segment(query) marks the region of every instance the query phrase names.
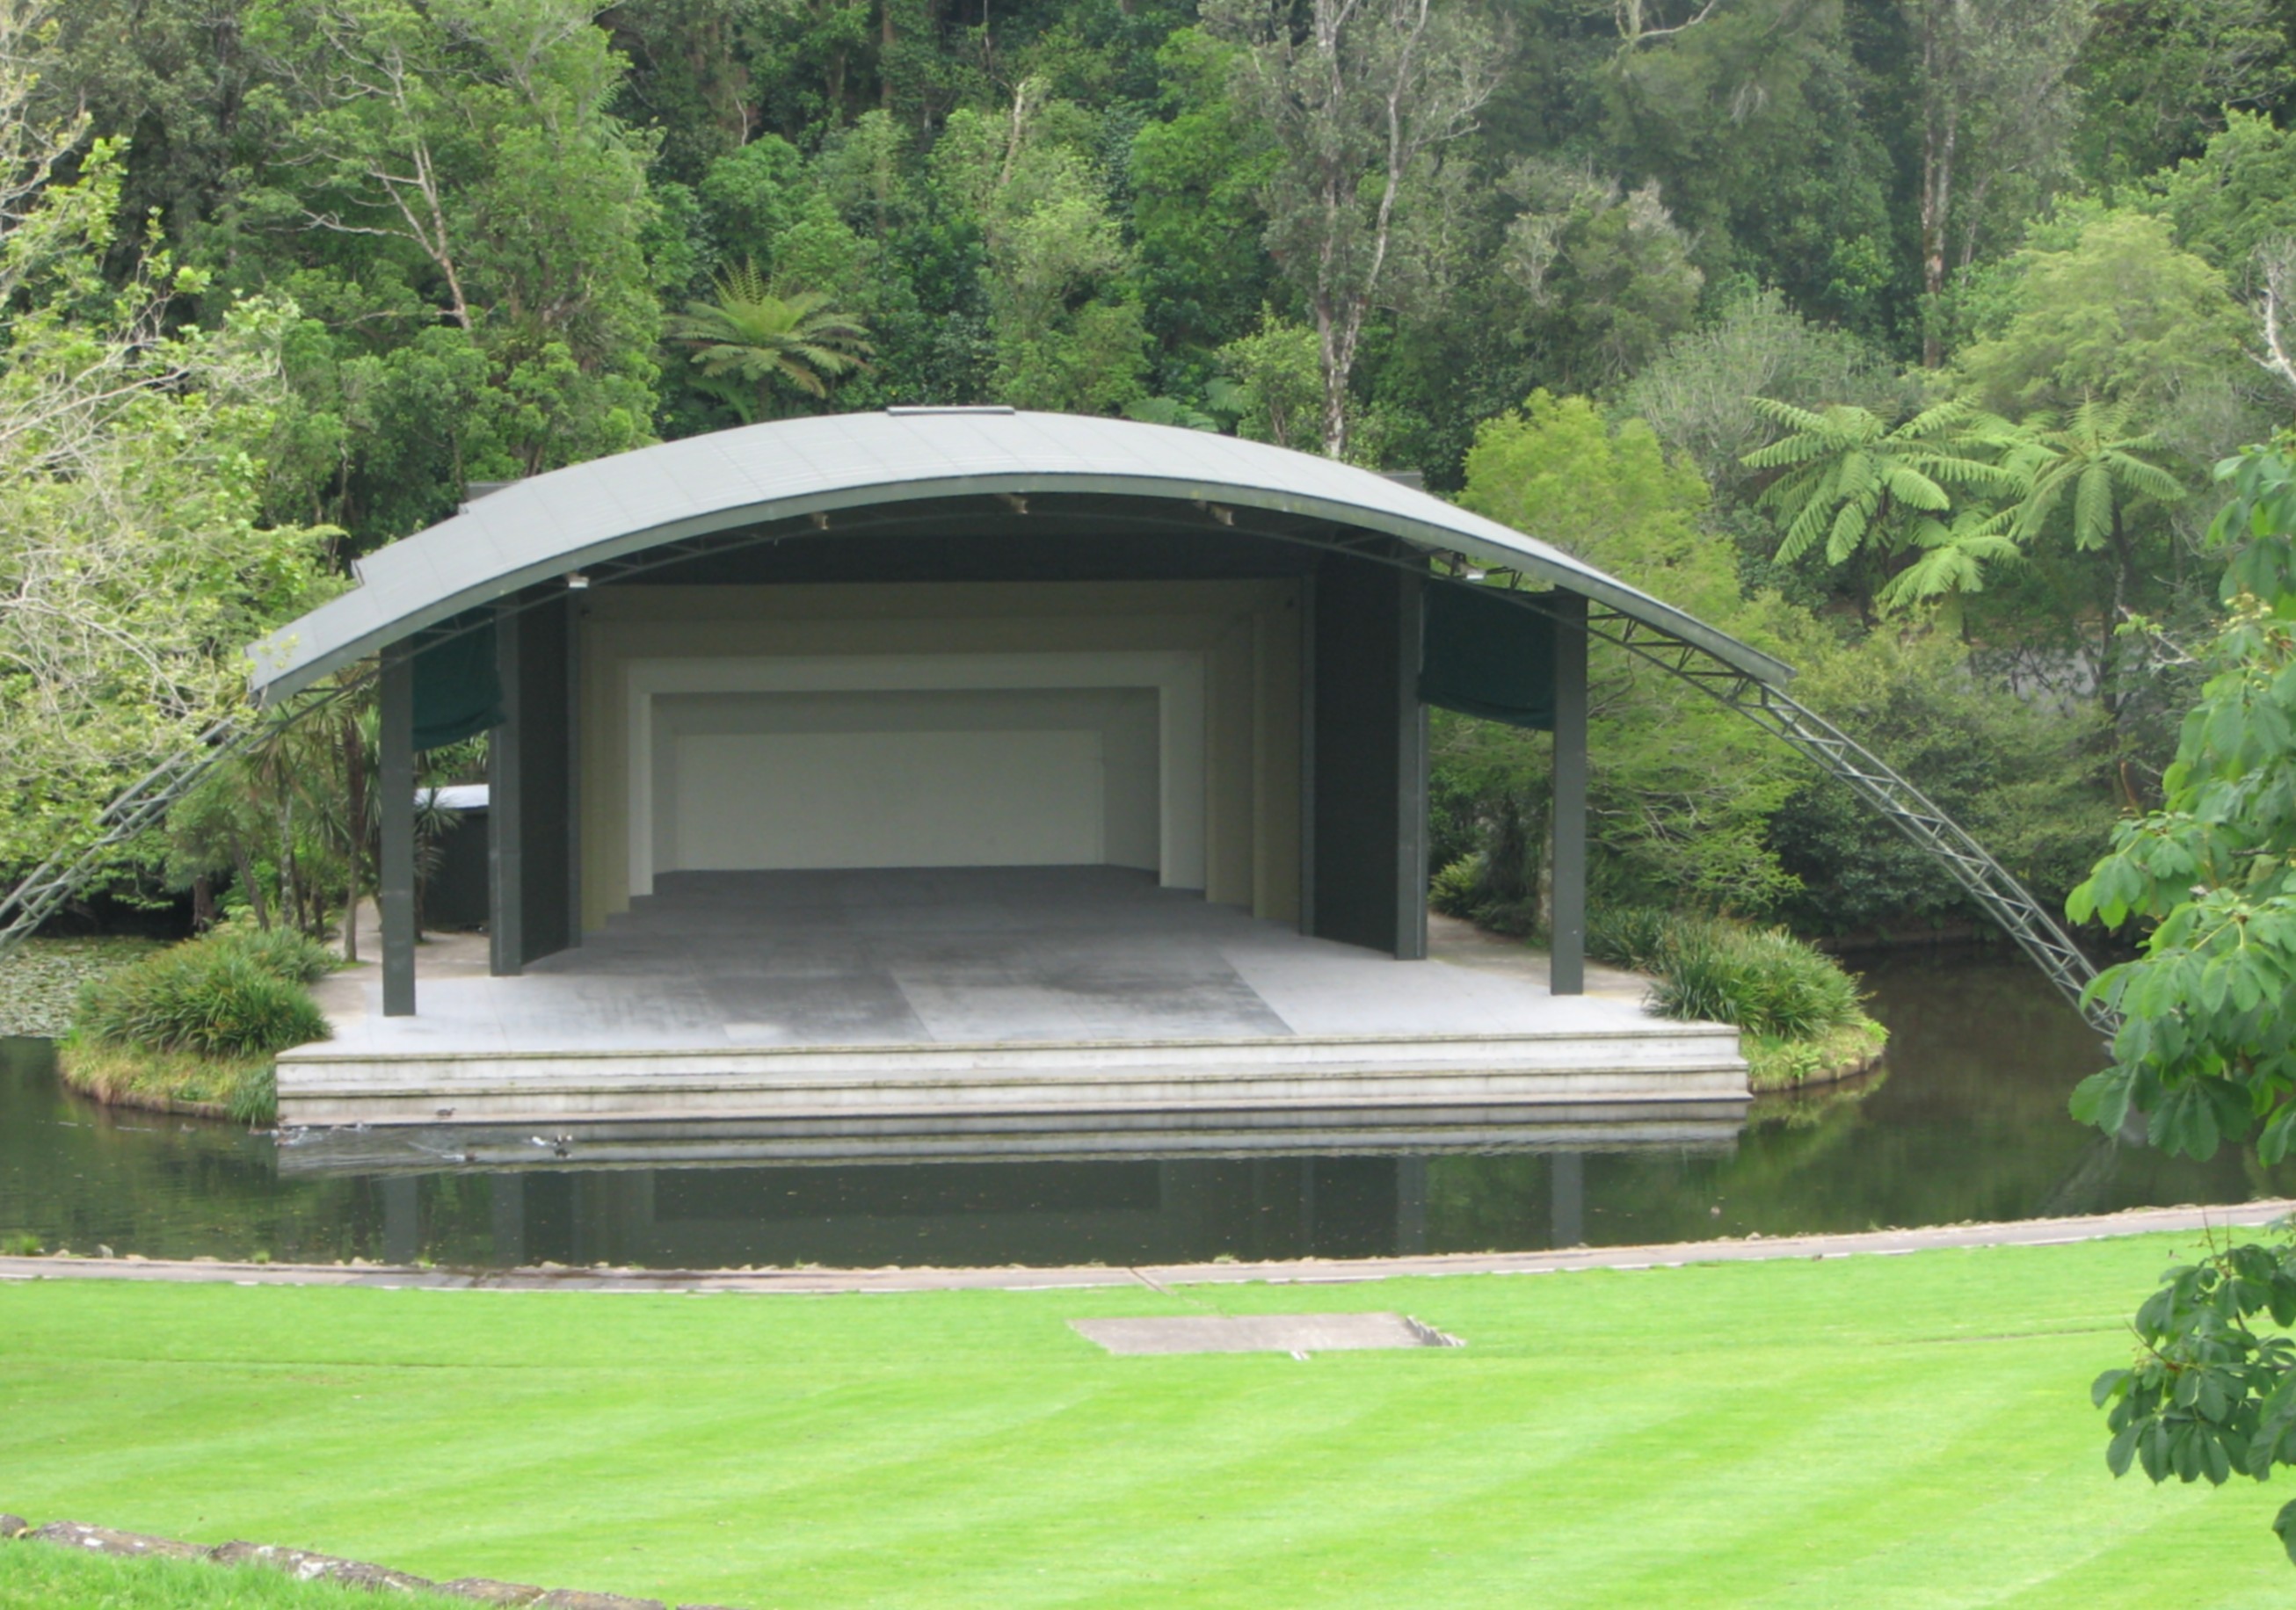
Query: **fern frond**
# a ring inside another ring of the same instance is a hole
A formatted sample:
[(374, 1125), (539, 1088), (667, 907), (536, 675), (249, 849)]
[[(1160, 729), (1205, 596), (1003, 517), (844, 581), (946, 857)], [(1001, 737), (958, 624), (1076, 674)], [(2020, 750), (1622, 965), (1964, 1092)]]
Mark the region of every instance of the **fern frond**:
[(2086, 551), (2100, 547), (2112, 533), (2115, 506), (2113, 478), (2107, 463), (2094, 461), (2082, 470), (2077, 479), (2073, 519), (2075, 548)]

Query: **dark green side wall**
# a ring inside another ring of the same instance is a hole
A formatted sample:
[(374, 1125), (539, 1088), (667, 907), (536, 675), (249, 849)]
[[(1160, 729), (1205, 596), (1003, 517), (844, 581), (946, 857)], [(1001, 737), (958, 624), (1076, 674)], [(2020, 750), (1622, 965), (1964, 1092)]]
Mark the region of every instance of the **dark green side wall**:
[(575, 874), (575, 704), (571, 678), (571, 613), (580, 597), (560, 585), (514, 597), (498, 617), (496, 633), (505, 719), (493, 732), (490, 753), (490, 848), (493, 921), (493, 971), (504, 974), (577, 944)]
[(520, 806), (527, 865), (522, 891), (524, 960), (532, 960), (573, 945), (578, 940), (570, 896), (574, 815), (570, 793), (576, 775), (570, 674), (571, 610), (579, 594), (563, 594), (564, 602), (529, 611), (521, 634), (520, 676), (523, 704), (520, 734), (521, 772), (528, 782)]
[(1416, 960), (1425, 955), (1425, 825), (1426, 752), (1424, 716), (1416, 695), (1421, 643), (1422, 576), (1373, 560), (1331, 556), (1316, 569), (1313, 581), (1308, 802), (1309, 931), (1316, 936)]

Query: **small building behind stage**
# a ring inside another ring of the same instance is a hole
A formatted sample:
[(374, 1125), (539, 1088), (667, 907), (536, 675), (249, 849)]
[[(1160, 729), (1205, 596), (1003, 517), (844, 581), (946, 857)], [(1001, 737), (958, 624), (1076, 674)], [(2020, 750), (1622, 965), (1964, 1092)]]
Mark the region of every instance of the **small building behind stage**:
[[(378, 662), (382, 716), (383, 963), (360, 1009), (337, 1012), (334, 1040), (282, 1058), (282, 1118), (305, 1124), (516, 1118), (784, 1120), (805, 1132), (1083, 1132), (1193, 1114), (1323, 1126), (1353, 1115), (1480, 1124), (1498, 1111), (1652, 1101), (1742, 1104), (1745, 1075), (1732, 1030), (1649, 1018), (1631, 979), (1587, 980), (1584, 955), (1587, 621), (1591, 609), (1768, 681), (1787, 668), (1561, 552), (1376, 474), (1260, 444), (1135, 422), (986, 409), (915, 409), (775, 422), (644, 449), (512, 484), (362, 562), (356, 587), (252, 649), (258, 695), (272, 701)], [(1427, 708), (1433, 704), (1554, 732), (1555, 778), (1552, 971), (1428, 959)], [(417, 750), (489, 731), (488, 976), (416, 977), (411, 816)]]

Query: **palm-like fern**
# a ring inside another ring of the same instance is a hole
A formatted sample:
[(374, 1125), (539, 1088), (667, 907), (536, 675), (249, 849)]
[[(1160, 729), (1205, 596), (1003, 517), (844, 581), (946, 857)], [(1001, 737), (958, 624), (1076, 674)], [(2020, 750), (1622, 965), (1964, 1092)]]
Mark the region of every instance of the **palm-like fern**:
[(1919, 544), (1921, 533), (1944, 520), (1953, 509), (1955, 491), (2005, 492), (2017, 486), (2012, 472), (1980, 454), (1988, 449), (1980, 417), (1958, 402), (1941, 403), (1892, 428), (1870, 410), (1841, 405), (1813, 412), (1771, 399), (1754, 398), (1751, 404), (1762, 416), (1787, 429), (1787, 435), (1741, 460), (1751, 470), (1781, 471), (1759, 494), (1759, 503), (1778, 510), (1788, 524), (1776, 557), (1783, 562), (1796, 560), (1824, 538), (1826, 560), (1837, 566), (1868, 548), (1886, 557)]
[(1886, 611), (1945, 600), (1950, 616), (1957, 621), (1960, 597), (1984, 590), (1986, 566), (2021, 558), (2021, 547), (2013, 535), (2016, 509), (1966, 509), (1949, 519), (1930, 516), (1911, 522), (1908, 544), (1915, 557), (1879, 590), (1875, 601)]
[(2130, 409), (2126, 403), (2083, 403), (2061, 426), (2046, 415), (2027, 421), (2004, 462), (2023, 481), (2023, 494), (2016, 512), (2016, 535), (2027, 541), (2043, 533), (2070, 492), (2070, 533), (2075, 549), (2087, 552), (2120, 544), (2127, 515), (2132, 503), (2144, 499), (2164, 503), (2182, 498), (2185, 489), (2171, 472), (2139, 455), (2162, 451), (2163, 444), (2153, 434), (2130, 430)]
[(668, 336), (692, 347), (691, 359), (713, 380), (746, 381), (756, 387), (761, 403), (777, 379), (813, 397), (825, 396), (828, 382), (864, 365), (865, 356), (873, 350), (865, 325), (857, 316), (830, 308), (828, 296), (818, 292), (775, 293), (753, 263), (746, 263), (717, 277), (714, 300), (694, 302), (667, 322)]

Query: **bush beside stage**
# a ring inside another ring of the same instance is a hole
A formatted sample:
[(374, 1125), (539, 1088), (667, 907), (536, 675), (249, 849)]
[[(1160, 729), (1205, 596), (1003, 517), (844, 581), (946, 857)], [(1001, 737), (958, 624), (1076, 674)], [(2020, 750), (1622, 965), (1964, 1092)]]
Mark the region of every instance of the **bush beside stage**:
[(108, 1103), (267, 1122), (276, 1114), (272, 1058), (281, 1050), (328, 1037), (329, 1029), (308, 987), (337, 963), (324, 945), (291, 930), (234, 926), (151, 955), (86, 984), (80, 992), (70, 1034), (59, 1047), (59, 1071), (68, 1084)]

